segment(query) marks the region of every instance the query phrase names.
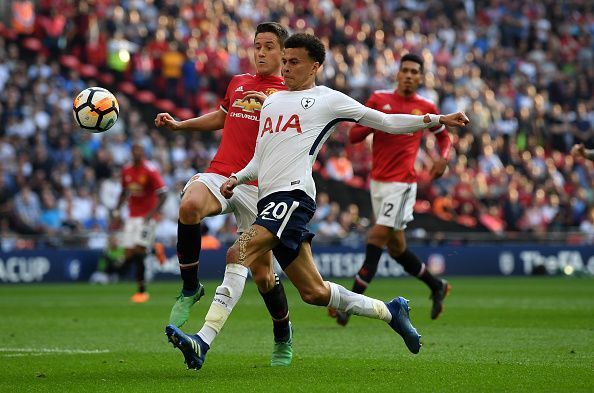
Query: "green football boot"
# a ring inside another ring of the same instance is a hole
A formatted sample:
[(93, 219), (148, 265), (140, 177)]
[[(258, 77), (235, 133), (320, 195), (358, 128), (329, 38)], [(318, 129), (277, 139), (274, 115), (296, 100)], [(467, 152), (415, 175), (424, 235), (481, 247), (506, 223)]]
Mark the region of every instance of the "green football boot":
[(182, 291), (177, 298), (177, 299), (172, 308), (169, 319), (169, 324), (179, 327), (186, 323), (189, 317), (191, 307), (197, 302), (198, 302), (205, 292), (202, 284), (199, 285), (195, 294), (190, 296), (184, 296)]
[(287, 341), (275, 341), (270, 363), (272, 367), (279, 366), (290, 366), (292, 359), (292, 342), (293, 330), (291, 322), (289, 322), (290, 333)]

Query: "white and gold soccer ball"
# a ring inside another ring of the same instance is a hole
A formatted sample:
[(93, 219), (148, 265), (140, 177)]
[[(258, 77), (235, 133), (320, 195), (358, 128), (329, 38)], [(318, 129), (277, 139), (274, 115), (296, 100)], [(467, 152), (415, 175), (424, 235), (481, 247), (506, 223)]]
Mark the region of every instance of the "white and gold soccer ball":
[(119, 112), (119, 105), (114, 95), (106, 89), (99, 87), (89, 87), (78, 94), (75, 98), (73, 104), (73, 115), (76, 122), (80, 127), (91, 132), (98, 133), (106, 131), (114, 125), (118, 118)]

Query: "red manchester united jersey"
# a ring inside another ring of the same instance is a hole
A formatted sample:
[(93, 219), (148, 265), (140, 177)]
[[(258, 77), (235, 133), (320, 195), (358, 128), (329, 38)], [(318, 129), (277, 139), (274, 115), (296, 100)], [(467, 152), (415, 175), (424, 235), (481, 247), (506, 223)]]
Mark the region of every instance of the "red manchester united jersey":
[(155, 207), (158, 202), (158, 194), (167, 190), (162, 178), (154, 164), (145, 160), (138, 166), (131, 164), (126, 165), (122, 170), (122, 185), (123, 189), (128, 195), (128, 205), (130, 217), (143, 217)]
[[(376, 181), (387, 182), (415, 183), (417, 178), (414, 165), (421, 141), (423, 132), (395, 135), (375, 130), (355, 124), (350, 131), (349, 138), (353, 144), (363, 140), (373, 131), (372, 164), (371, 178)], [(423, 115), (428, 113), (439, 114), (438, 110), (433, 102), (416, 94), (409, 97), (400, 96), (394, 90), (380, 90), (373, 93), (367, 101), (365, 106), (390, 114), (402, 114)], [(441, 134), (440, 137), (450, 138), (444, 126), (431, 129), (432, 132)]]
[(245, 91), (260, 91), (268, 95), (280, 90), (287, 90), (282, 77), (274, 76), (265, 76), (246, 74), (234, 76), (229, 84), (224, 98), (221, 104), (221, 109), (227, 113), (222, 135), (221, 143), (217, 152), (206, 172), (213, 172), (227, 177), (243, 168), (253, 158), (259, 124), (261, 103), (253, 99), (248, 102), (243, 101)]

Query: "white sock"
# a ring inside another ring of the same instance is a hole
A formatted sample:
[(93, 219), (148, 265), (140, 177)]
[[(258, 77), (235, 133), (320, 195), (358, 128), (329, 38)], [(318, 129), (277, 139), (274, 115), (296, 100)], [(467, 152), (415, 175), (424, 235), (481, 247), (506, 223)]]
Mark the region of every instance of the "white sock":
[(202, 328), (197, 334), (210, 346), (224, 325), (233, 308), (239, 300), (243, 291), (248, 273), (248, 269), (242, 265), (236, 264), (227, 264), (223, 281), (216, 291), (213, 301), (205, 318), (205, 322)]
[(331, 291), (330, 301), (328, 307), (334, 308), (341, 311), (356, 315), (364, 316), (370, 318), (383, 320), (389, 323), (392, 318), (392, 316), (385, 303), (379, 300), (355, 293), (337, 284), (328, 281)]

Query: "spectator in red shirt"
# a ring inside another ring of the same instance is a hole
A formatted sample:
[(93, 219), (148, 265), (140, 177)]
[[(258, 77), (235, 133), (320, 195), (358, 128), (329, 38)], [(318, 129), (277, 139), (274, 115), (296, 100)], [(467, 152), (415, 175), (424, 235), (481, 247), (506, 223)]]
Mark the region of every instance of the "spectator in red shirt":
[(112, 218), (119, 219), (121, 206), (128, 201), (129, 216), (125, 221), (121, 244), (125, 249), (124, 271), (132, 265), (136, 266), (136, 279), (139, 291), (132, 296), (131, 300), (136, 303), (143, 303), (149, 300), (144, 277), (145, 273), (145, 259), (147, 251), (153, 244), (155, 236), (155, 218), (165, 201), (167, 188), (155, 165), (144, 158), (144, 146), (135, 143), (132, 147), (132, 163), (124, 166), (122, 170), (122, 190), (116, 207), (111, 213)]

